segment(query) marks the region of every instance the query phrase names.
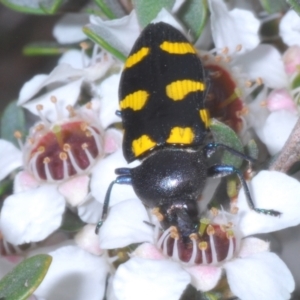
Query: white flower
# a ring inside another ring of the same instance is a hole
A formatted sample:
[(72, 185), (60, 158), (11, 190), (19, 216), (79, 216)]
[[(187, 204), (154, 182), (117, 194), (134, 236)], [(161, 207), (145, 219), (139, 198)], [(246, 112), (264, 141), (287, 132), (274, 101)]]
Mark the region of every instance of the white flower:
[(229, 51), (229, 53), (235, 53), (237, 45), (242, 45), (241, 53), (254, 49), (259, 43), (258, 30), (260, 26), (260, 23), (250, 11), (241, 9), (234, 9), (228, 12), (226, 5), (223, 1), (217, 0), (209, 0), (208, 2), (211, 14), (211, 26), (213, 39), (216, 47), (220, 50), (226, 47)]
[(270, 87), (275, 87), (279, 88), (284, 86), (287, 81), (281, 60), (281, 56), (274, 46), (266, 45), (259, 45), (259, 32), (260, 22), (250, 11), (241, 9), (228, 10), (224, 2), (220, 0), (209, 0), (209, 4), (211, 15), (211, 27), (214, 43), (218, 53), (222, 55), (221, 51), (226, 49), (225, 55), (230, 54), (230, 64), (235, 68), (239, 67), (243, 73), (247, 75), (246, 79), (255, 81), (258, 77), (262, 79), (265, 84)]
[(53, 35), (59, 43), (63, 44), (76, 43), (77, 43), (86, 39), (88, 38), (85, 35), (82, 30), (82, 27), (87, 23), (89, 19), (89, 15), (88, 14), (80, 13), (68, 13), (63, 16), (55, 25), (53, 29)]
[(96, 256), (89, 253), (76, 246), (72, 245), (65, 245), (57, 246), (55, 250), (40, 249), (39, 252), (47, 253), (52, 256), (52, 262), (48, 271), (43, 281), (34, 293), (37, 297), (43, 297), (49, 300), (61, 299), (80, 300), (86, 299), (95, 300), (103, 297), (106, 289), (106, 278), (108, 271), (108, 266), (103, 257)]
[[(145, 233), (144, 229), (152, 227), (146, 223), (150, 221), (141, 202), (137, 200), (128, 200), (112, 207), (106, 221), (100, 231), (100, 244), (102, 248), (114, 249), (126, 246), (126, 243), (148, 242), (141, 245), (135, 250), (130, 260), (120, 266), (117, 270), (112, 283), (117, 299), (140, 299), (144, 297), (151, 299), (179, 299), (189, 282), (201, 291), (208, 291), (214, 288), (222, 275), (222, 268), (226, 271), (227, 280), (233, 293), (242, 300), (279, 299), (288, 299), (295, 286), (293, 278), (289, 270), (276, 254), (269, 252), (269, 244), (259, 239), (248, 237), (243, 239), (241, 244), (233, 259), (216, 264), (192, 265), (175, 261), (171, 262), (172, 258), (163, 255), (162, 251), (159, 247), (149, 243), (149, 233)], [(275, 217), (257, 213), (251, 210), (246, 201), (244, 191), (240, 191), (237, 204), (239, 209), (235, 224), (236, 228), (243, 236), (274, 231), (299, 224), (300, 218), (298, 209), (300, 196), (300, 184), (297, 180), (278, 172), (261, 171), (251, 182), (251, 189), (256, 207), (277, 210), (283, 214), (279, 217)], [(179, 281), (177, 285), (165, 284), (164, 278), (172, 278)], [(122, 222), (119, 228), (116, 220), (120, 220)]]
[(289, 10), (282, 18), (279, 25), (279, 33), (284, 42), (289, 46), (300, 45), (300, 19), (298, 14), (293, 10)]
[[(71, 50), (64, 54), (60, 60), (60, 62), (49, 75), (42, 74), (34, 76), (30, 81), (26, 82), (20, 92), (18, 103), (36, 115), (36, 106), (42, 104), (47, 112), (54, 110), (48, 107), (50, 106), (49, 100), (51, 96), (55, 95), (61, 108), (64, 108), (68, 105), (74, 105), (79, 98), (82, 86), (88, 84), (92, 92), (95, 88), (98, 80), (102, 78), (108, 70), (114, 64), (114, 60), (111, 55), (103, 51), (94, 54), (94, 56), (90, 59), (82, 55), (79, 51)], [(83, 63), (80, 69), (77, 65), (73, 66), (69, 64), (70, 60), (79, 61)], [(46, 88), (47, 92), (35, 98), (34, 97), (42, 88)], [(48, 112), (46, 114), (49, 119)], [(98, 95), (94, 95), (95, 98)], [(82, 61), (84, 58), (85, 62)]]
[[(24, 170), (17, 174), (14, 181), (14, 193), (5, 199), (1, 213), (0, 222), (2, 232), (6, 240), (13, 244), (20, 244), (39, 241), (44, 239), (58, 228), (61, 224), (66, 205), (73, 207), (78, 207), (78, 214), (85, 221), (96, 223), (101, 214), (101, 205), (90, 193), (89, 185), (91, 174), (101, 168), (101, 176), (97, 176), (98, 184), (104, 184), (104, 188), (107, 189), (104, 183), (108, 179), (113, 181), (115, 165), (101, 164), (108, 158), (103, 158), (104, 154), (112, 153), (120, 147), (121, 133), (114, 129), (104, 131), (99, 123), (97, 107), (93, 110), (90, 106), (81, 108), (77, 110), (69, 108), (71, 117), (64, 117), (56, 103), (52, 104), (52, 109), (56, 107), (57, 118), (56, 122), (51, 123), (48, 118), (42, 115), (43, 121), (34, 126), (31, 130), (30, 135), (22, 149), (23, 155), (22, 165)], [(2, 160), (6, 170), (5, 177), (16, 165), (20, 167), (19, 158), (21, 153), (10, 146), (14, 157), (8, 161), (4, 155)], [(1, 141), (2, 145), (7, 145), (6, 141)], [(95, 101), (91, 104), (97, 106), (98, 102)], [(98, 201), (103, 202), (103, 198)]]

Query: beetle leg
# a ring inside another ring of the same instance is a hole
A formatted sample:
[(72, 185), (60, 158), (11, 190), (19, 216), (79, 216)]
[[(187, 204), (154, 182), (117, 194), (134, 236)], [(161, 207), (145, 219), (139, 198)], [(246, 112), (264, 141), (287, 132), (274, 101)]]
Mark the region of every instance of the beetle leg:
[[(95, 229), (95, 233), (98, 234), (99, 230), (107, 216), (110, 199), (111, 192), (114, 185), (115, 184), (127, 184), (131, 185), (131, 175), (119, 175), (115, 180), (111, 182), (107, 190), (104, 200), (103, 209), (101, 218), (97, 224)], [(116, 169), (116, 171), (118, 170), (122, 170), (120, 169)], [(131, 169), (126, 169), (129, 170)]]
[(238, 151), (224, 144), (214, 143), (208, 143), (204, 148), (204, 153), (208, 158), (212, 155), (218, 150), (216, 149), (223, 149), (231, 153), (232, 154), (237, 156), (243, 159), (248, 161), (250, 163), (254, 163), (256, 160), (253, 158), (244, 154), (244, 153)]
[(272, 216), (280, 216), (281, 214), (280, 212), (273, 210), (266, 209), (256, 208), (253, 202), (249, 189), (245, 180), (242, 174), (239, 170), (232, 166), (226, 165), (216, 165), (209, 167), (207, 170), (207, 175), (208, 177), (217, 178), (224, 177), (229, 175), (236, 174), (238, 177), (244, 189), (245, 194), (249, 207), (253, 210), (259, 213), (261, 213)]

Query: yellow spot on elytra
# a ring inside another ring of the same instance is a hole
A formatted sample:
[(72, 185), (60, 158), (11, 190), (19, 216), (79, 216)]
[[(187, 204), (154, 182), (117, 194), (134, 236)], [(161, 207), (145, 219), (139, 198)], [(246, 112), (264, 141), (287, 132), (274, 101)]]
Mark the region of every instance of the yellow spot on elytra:
[(147, 47), (142, 47), (142, 48), (133, 54), (128, 57), (125, 63), (125, 68), (129, 68), (140, 62), (142, 60), (149, 54), (150, 49)]
[(139, 90), (126, 96), (123, 100), (120, 101), (120, 108), (123, 109), (129, 108), (135, 111), (138, 110), (142, 109), (146, 103), (147, 100), (149, 96), (148, 92), (147, 92), (143, 90)]
[(191, 128), (189, 127), (184, 127), (186, 128), (180, 127), (173, 127), (171, 130), (169, 138), (165, 141), (168, 143), (173, 144), (190, 144), (193, 142), (194, 138), (194, 134)]
[(175, 101), (182, 100), (186, 97), (186, 95), (192, 92), (201, 91), (205, 90), (205, 85), (203, 82), (190, 80), (179, 80), (173, 82), (166, 86), (166, 93), (168, 97)]
[(194, 48), (190, 43), (184, 42), (172, 42), (164, 41), (160, 46), (161, 49), (171, 54), (186, 54), (190, 53), (195, 54), (196, 52)]
[(132, 142), (132, 150), (136, 157), (140, 155), (154, 147), (156, 144), (155, 142), (151, 140), (151, 138), (147, 135), (142, 135), (141, 137), (137, 139)]
[(210, 115), (208, 110), (206, 109), (202, 109), (200, 110), (199, 111), (200, 117), (201, 119), (204, 123), (206, 128), (208, 128), (210, 124)]

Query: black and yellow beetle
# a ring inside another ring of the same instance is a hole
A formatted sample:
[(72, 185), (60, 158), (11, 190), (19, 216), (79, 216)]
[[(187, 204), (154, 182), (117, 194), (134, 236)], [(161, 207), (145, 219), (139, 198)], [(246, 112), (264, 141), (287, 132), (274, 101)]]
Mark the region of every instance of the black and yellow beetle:
[(199, 224), (199, 211), (197, 202), (203, 190), (207, 177), (221, 177), (233, 174), (237, 174), (244, 188), (250, 207), (257, 212), (276, 216), (280, 214), (275, 211), (255, 208), (245, 181), (239, 170), (230, 165), (215, 165), (208, 167), (207, 158), (219, 147), (248, 160), (252, 159), (224, 145), (213, 143), (205, 144), (205, 139), (209, 130), (209, 114), (205, 107), (205, 98), (209, 88), (209, 79), (194, 48), (180, 32), (168, 24), (160, 22), (148, 25), (143, 31), (133, 47), (131, 52), (125, 63), (119, 89), (120, 107), (118, 114), (122, 119), (124, 129), (123, 152), (127, 161), (141, 160), (141, 165), (135, 168), (124, 168), (116, 169), (117, 178), (110, 185), (106, 195), (102, 218), (97, 226), (96, 233), (106, 217), (111, 190), (114, 184), (130, 184), (145, 206), (153, 208), (161, 223), (162, 228), (166, 229), (172, 226), (176, 227), (183, 242), (187, 243), (191, 234), (197, 232)]

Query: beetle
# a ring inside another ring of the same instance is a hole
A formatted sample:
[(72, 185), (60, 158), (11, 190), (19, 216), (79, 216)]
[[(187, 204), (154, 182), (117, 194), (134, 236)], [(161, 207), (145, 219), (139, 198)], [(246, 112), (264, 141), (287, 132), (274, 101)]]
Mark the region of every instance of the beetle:
[(105, 196), (102, 218), (96, 228), (96, 233), (106, 218), (111, 190), (114, 184), (130, 184), (145, 206), (153, 209), (164, 230), (175, 226), (183, 243), (189, 243), (191, 234), (198, 232), (199, 222), (199, 212), (197, 201), (201, 195), (208, 177), (222, 177), (234, 174), (238, 176), (245, 191), (250, 208), (259, 213), (275, 216), (281, 215), (276, 210), (256, 208), (252, 200), (249, 190), (241, 172), (233, 166), (223, 164), (208, 166), (208, 159), (219, 147), (251, 162), (251, 158), (225, 145), (216, 143), (205, 143), (209, 132), (209, 113), (205, 106), (205, 99), (209, 90), (209, 78), (196, 51), (180, 31), (165, 23), (161, 22), (148, 25), (140, 35), (127, 58), (121, 78), (119, 89), (120, 109), (117, 113), (122, 119), (124, 131), (123, 146), (123, 154), (128, 163), (139, 159), (142, 163), (136, 168), (120, 168), (115, 170), (117, 177), (110, 185)]

